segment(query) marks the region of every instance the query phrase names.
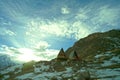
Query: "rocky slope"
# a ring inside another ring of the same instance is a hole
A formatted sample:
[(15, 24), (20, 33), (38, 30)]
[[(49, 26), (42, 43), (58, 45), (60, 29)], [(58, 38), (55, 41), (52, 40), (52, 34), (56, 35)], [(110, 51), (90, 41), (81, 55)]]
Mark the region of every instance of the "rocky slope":
[(78, 41), (64, 53), (66, 53), (66, 56), (69, 56), (70, 52), (74, 50), (77, 52), (79, 57), (83, 59), (88, 59), (86, 58), (91, 59), (95, 60), (94, 59), (94, 56), (108, 51), (113, 51), (117, 49), (120, 49), (120, 30), (112, 30), (107, 32), (101, 33), (95, 33), (88, 36), (82, 39), (81, 39)]
[[(62, 48), (61, 54), (65, 53), (63, 54), (65, 54), (64, 57), (60, 57), (59, 54), (57, 58), (50, 61), (43, 61), (35, 62), (33, 61), (20, 65), (13, 66), (8, 68), (1, 71), (0, 72), (0, 79), (3, 80), (120, 80), (120, 30), (112, 30), (107, 32), (101, 33), (95, 33), (88, 36), (82, 39), (81, 39), (74, 44), (73, 47), (69, 48), (66, 52), (64, 52)], [(69, 59), (69, 56), (71, 56), (71, 51), (74, 55), (74, 50), (76, 54), (80, 59), (75, 59), (73, 60)], [(60, 55), (62, 56), (64, 55)], [(65, 58), (66, 56), (66, 60)], [(61, 59), (58, 59), (59, 58)], [(62, 59), (63, 58), (65, 59)]]
[(77, 54), (82, 61), (84, 61), (85, 66), (83, 67), (86, 67), (91, 73), (91, 77), (96, 78), (102, 80), (120, 80), (120, 30), (112, 30), (107, 32), (101, 33), (95, 33), (88, 36), (82, 39), (81, 39), (78, 41), (71, 47), (65, 52), (67, 57), (69, 57), (71, 51), (73, 51), (73, 50), (77, 52)]
[(58, 61), (43, 61), (37, 62), (31, 61), (31, 62), (23, 64), (24, 65), (17, 65), (4, 70), (0, 72), (1, 74), (0, 78), (3, 80), (92, 80), (94, 79), (90, 79), (90, 75), (89, 71), (88, 71), (84, 68), (82, 68), (83, 64), (82, 66), (79, 62), (74, 61), (76, 62)]

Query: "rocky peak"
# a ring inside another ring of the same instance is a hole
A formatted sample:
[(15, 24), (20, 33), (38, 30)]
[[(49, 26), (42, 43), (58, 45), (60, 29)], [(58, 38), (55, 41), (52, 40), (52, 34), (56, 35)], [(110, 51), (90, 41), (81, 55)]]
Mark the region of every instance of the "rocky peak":
[(63, 49), (62, 47), (59, 53), (58, 52), (57, 60), (62, 59), (62, 60), (67, 59), (67, 58)]
[(69, 56), (71, 51), (75, 50), (78, 54), (78, 56), (83, 58), (84, 59), (91, 56), (91, 58), (95, 55), (100, 53), (103, 52), (109, 51), (113, 50), (117, 48), (120, 48), (120, 30), (111, 30), (107, 32), (95, 33), (91, 34), (86, 37), (81, 39), (76, 42), (75, 43), (72, 47), (68, 48), (65, 53), (66, 53), (66, 56)]

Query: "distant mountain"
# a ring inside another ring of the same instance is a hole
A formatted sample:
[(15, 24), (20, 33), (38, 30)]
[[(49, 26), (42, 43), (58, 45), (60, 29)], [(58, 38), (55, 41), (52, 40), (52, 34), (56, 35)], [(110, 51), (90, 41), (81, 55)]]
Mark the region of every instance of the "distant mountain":
[(50, 61), (41, 61), (37, 62), (33, 61), (29, 62), (19, 65), (12, 66), (8, 68), (1, 71), (0, 72), (0, 79), (3, 80), (120, 80), (120, 30), (111, 30), (111, 31), (100, 33), (95, 33), (88, 36), (76, 42), (74, 45), (64, 52), (64, 51), (65, 50), (61, 49), (57, 57), (54, 59)]
[(4, 54), (0, 53), (0, 70), (1, 70), (8, 67), (15, 65), (15, 64), (10, 58), (10, 57)]

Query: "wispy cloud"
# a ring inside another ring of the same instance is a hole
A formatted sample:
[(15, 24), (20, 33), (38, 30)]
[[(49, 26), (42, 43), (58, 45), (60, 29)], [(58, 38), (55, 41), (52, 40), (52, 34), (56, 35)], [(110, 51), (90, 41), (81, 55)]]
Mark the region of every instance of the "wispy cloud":
[(103, 24), (115, 26), (117, 25), (117, 21), (120, 19), (119, 15), (120, 9), (119, 7), (112, 7), (112, 9), (109, 5), (105, 5), (105, 6), (100, 7), (98, 12), (96, 12), (96, 14), (93, 19), (93, 21), (97, 24)]
[(78, 11), (75, 16), (75, 20), (77, 20), (83, 23), (83, 24), (90, 25), (86, 28), (92, 27), (91, 32), (95, 32), (97, 29), (97, 31), (101, 31), (104, 30), (102, 31), (109, 30), (114, 28), (118, 28), (119, 21), (120, 17), (119, 18), (120, 6), (118, 5), (114, 6), (109, 4), (105, 4), (99, 3), (96, 5), (96, 2), (92, 2), (88, 5), (86, 5), (78, 9)]
[(50, 44), (49, 44), (45, 41), (39, 41), (34, 48), (35, 50), (40, 51), (45, 51), (49, 46), (50, 48)]
[(0, 27), (0, 35), (5, 35), (3, 36), (7, 35), (6, 36), (8, 35), (11, 36), (15, 36), (16, 34), (12, 31), (4, 27)]
[(70, 9), (67, 7), (62, 7), (61, 9), (61, 13), (64, 14), (69, 14), (70, 13)]
[(85, 36), (88, 35), (88, 34), (90, 31), (87, 24), (83, 23), (79, 21), (76, 21), (72, 23), (70, 23), (64, 20), (58, 20), (52, 21), (46, 20), (48, 21), (40, 20), (38, 21), (33, 21), (29, 23), (28, 22), (28, 27), (29, 27), (26, 33), (28, 33), (25, 35), (29, 36), (34, 37), (34, 38), (40, 36), (40, 38), (44, 38), (49, 36), (50, 35), (61, 37), (72, 38), (76, 39), (80, 39), (80, 38)]
[(88, 12), (89, 14), (89, 9), (84, 8), (80, 8), (79, 10), (78, 8), (78, 11), (75, 16), (75, 19), (80, 20), (87, 20), (89, 17)]
[(89, 29), (90, 25), (87, 25), (87, 24), (80, 21), (77, 21), (73, 23), (72, 27), (73, 29), (72, 30), (74, 31), (72, 31), (75, 35), (75, 39), (79, 39), (84, 37), (91, 33), (91, 29), (90, 28)]

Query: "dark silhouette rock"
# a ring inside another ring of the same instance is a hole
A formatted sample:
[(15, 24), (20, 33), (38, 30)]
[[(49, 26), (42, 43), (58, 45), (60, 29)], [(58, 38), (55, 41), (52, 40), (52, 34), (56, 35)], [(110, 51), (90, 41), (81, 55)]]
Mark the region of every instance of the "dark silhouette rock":
[(57, 60), (67, 60), (67, 58), (63, 49), (62, 47), (57, 57)]
[(69, 59), (72, 60), (79, 60), (79, 58), (76, 52), (77, 51), (72, 51), (69, 56)]

